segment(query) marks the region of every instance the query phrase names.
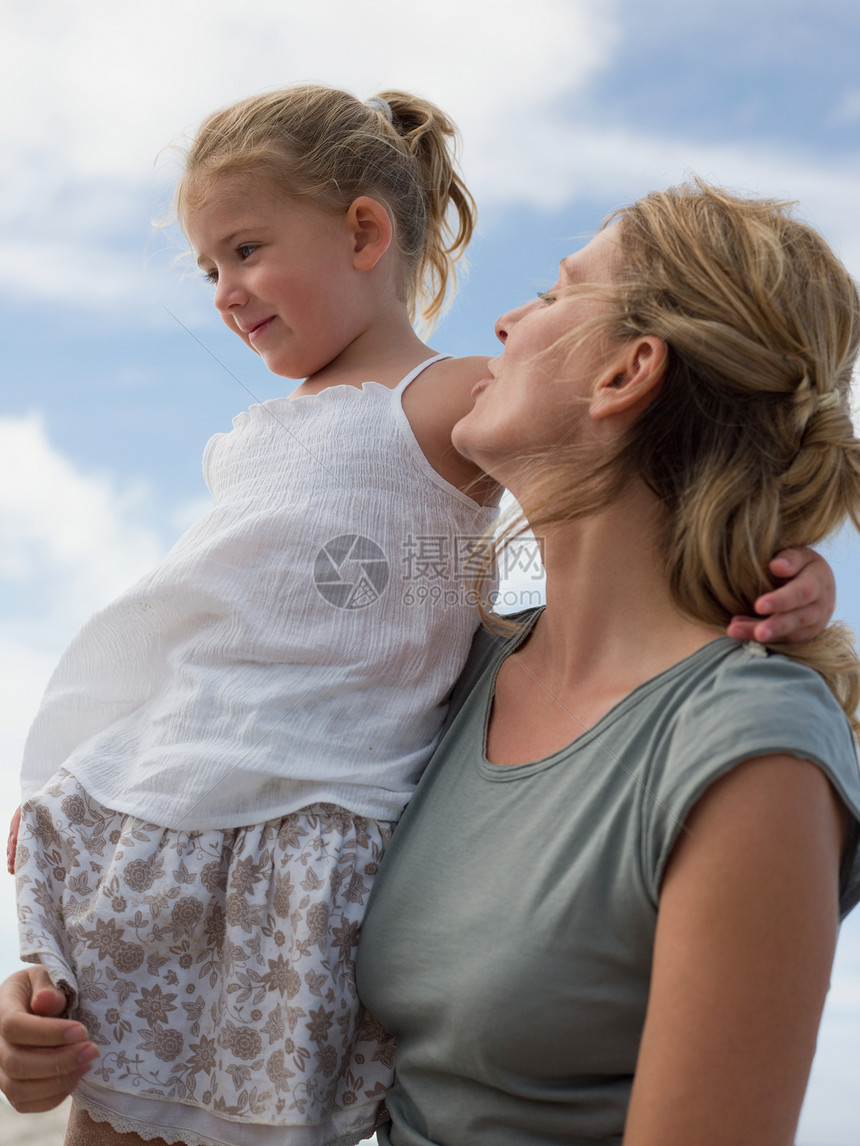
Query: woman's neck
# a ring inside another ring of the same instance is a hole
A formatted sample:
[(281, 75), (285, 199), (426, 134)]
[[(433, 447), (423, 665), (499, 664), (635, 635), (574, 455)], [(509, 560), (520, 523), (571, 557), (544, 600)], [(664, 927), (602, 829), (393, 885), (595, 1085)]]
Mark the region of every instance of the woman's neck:
[(626, 692), (681, 660), (720, 634), (716, 631), (683, 616), (672, 599), (660, 546), (661, 526), (658, 502), (642, 485), (631, 488), (604, 512), (569, 524), (547, 528), (543, 539), (547, 605), (525, 649), (546, 680), (560, 689), (592, 682), (599, 691), (605, 684)]

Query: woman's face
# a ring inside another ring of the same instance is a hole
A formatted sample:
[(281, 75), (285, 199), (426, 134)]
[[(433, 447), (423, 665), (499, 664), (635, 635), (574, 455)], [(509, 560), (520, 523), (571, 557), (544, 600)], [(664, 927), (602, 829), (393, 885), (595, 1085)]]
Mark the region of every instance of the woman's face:
[(617, 226), (600, 231), (585, 247), (561, 261), (557, 285), (534, 300), (503, 315), (496, 324), (496, 333), (505, 350), (488, 364), (488, 376), (473, 388), (475, 403), (472, 411), (456, 424), (451, 437), (458, 451), (498, 479), (509, 484), (510, 464), (526, 453), (551, 449), (553, 445), (586, 439), (589, 433), (588, 402), (597, 379), (612, 366), (613, 354), (621, 349), (605, 335), (591, 334), (572, 353), (570, 348), (584, 324), (605, 312), (609, 303), (567, 292), (566, 288), (581, 285), (611, 287), (620, 256)]

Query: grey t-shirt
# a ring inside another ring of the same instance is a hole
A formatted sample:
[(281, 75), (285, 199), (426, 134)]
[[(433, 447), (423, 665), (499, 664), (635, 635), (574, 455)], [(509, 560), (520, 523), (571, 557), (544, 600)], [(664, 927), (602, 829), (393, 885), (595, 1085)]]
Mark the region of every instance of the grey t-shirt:
[(379, 1141), (394, 1146), (530, 1146), (620, 1143), (646, 1009), (660, 885), (665, 866), (686, 815), (711, 783), (735, 765), (757, 755), (785, 752), (820, 765), (853, 814), (839, 894), (843, 914), (860, 898), (860, 770), (848, 720), (817, 673), (786, 659), (721, 637), (635, 690), (584, 735), (547, 759), (515, 766), (493, 766), (484, 756), (486, 729), (498, 667), (524, 635), (504, 641), (482, 630), (452, 702), (447, 731), (396, 832), (371, 897), (359, 950), (358, 985), (364, 1004), (399, 1039), (395, 1085), (387, 1098), (393, 1125), (382, 1130)]

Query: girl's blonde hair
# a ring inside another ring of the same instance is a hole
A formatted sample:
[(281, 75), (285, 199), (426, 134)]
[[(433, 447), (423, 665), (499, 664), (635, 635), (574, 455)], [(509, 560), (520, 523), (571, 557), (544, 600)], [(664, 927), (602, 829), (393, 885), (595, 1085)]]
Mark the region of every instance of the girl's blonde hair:
[[(626, 433), (614, 455), (600, 465), (562, 444), (534, 467), (540, 479), (529, 491), (529, 525), (533, 530), (604, 509), (634, 479), (643, 481), (665, 508), (664, 557), (673, 598), (688, 616), (722, 629), (734, 614), (751, 614), (754, 599), (770, 588), (766, 565), (779, 549), (818, 543), (849, 519), (860, 530), (860, 446), (851, 419), (850, 382), (860, 343), (860, 302), (854, 281), (818, 233), (791, 215), (792, 205), (768, 199), (739, 198), (698, 180), (648, 196), (613, 215), (622, 258), (606, 298), (609, 307), (587, 330), (625, 340), (656, 334), (668, 345), (668, 366), (660, 393)], [(848, 629), (837, 623), (807, 644), (772, 646), (819, 671), (859, 731), (860, 667)], [(505, 531), (509, 538), (524, 530), (522, 518)]]
[(249, 173), (266, 179), (279, 194), (312, 197), (325, 209), (345, 212), (355, 198), (367, 194), (383, 202), (393, 219), (395, 238), (405, 268), (404, 295), (412, 320), (418, 316), (430, 328), (441, 314), (456, 283), (455, 265), (471, 239), (476, 219), (474, 201), (455, 167), (458, 133), (452, 121), (433, 103), (400, 91), (384, 91), (366, 103), (345, 91), (306, 84), (251, 97), (211, 114), (202, 124), (186, 153), (185, 169), (175, 196), (179, 219), (205, 199), (212, 179), (219, 175)]

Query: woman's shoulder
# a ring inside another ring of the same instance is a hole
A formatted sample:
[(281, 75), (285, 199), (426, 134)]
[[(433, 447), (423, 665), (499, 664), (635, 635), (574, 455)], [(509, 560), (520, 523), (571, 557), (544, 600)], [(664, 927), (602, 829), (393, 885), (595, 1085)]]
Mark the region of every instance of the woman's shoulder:
[(848, 718), (821, 675), (804, 664), (752, 642), (741, 643), (724, 638), (714, 644), (714, 656), (704, 661), (696, 672), (689, 673), (676, 694), (669, 735), (686, 759), (742, 759), (753, 755), (784, 751), (822, 761), (847, 762), (856, 774), (856, 747)]
[(822, 677), (809, 667), (751, 643), (741, 644), (726, 638), (714, 644), (712, 656), (676, 683), (668, 712), (647, 763), (647, 774), (640, 777), (649, 797), (643, 804), (646, 839), (651, 841), (651, 864), (646, 865), (659, 873), (690, 810), (713, 783), (739, 765), (758, 758), (787, 755), (812, 762), (822, 770), (855, 818), (860, 818), (860, 763), (849, 720)]
[(833, 718), (835, 727), (846, 730), (850, 737), (850, 725), (844, 712), (822, 676), (812, 668), (784, 654), (771, 651), (756, 642), (739, 642), (723, 637), (719, 642), (721, 654), (696, 682), (689, 699), (690, 704), (733, 711), (737, 718), (753, 719), (758, 723), (777, 724), (789, 710), (798, 709), (809, 715)]

